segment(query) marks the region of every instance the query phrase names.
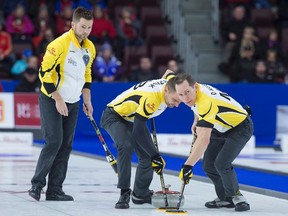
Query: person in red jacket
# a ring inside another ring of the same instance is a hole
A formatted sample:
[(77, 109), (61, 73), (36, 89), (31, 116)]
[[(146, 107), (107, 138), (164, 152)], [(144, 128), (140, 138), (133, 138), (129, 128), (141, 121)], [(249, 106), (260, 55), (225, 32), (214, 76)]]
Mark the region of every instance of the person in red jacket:
[(12, 42), (11, 35), (3, 29), (4, 25), (3, 27), (4, 24), (1, 20), (0, 22), (0, 78), (10, 78), (10, 70), (13, 64), (13, 60), (11, 57), (12, 52), (13, 48)]
[(112, 44), (113, 39), (115, 39), (116, 35), (116, 31), (114, 26), (112, 22), (108, 19), (110, 18), (105, 17), (102, 8), (99, 6), (95, 6), (93, 10), (94, 21), (93, 22), (93, 27), (90, 35), (90, 39), (95, 43), (102, 44), (105, 42)]

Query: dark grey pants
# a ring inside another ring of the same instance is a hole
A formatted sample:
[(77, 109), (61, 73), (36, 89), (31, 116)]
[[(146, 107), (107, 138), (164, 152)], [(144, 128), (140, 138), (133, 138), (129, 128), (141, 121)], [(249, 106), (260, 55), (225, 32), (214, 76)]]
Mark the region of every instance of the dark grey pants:
[(227, 197), (234, 196), (239, 189), (239, 185), (237, 177), (234, 169), (232, 163), (239, 154), (249, 140), (253, 133), (253, 123), (250, 117), (247, 117), (241, 124), (225, 133), (221, 134), (213, 130), (211, 137), (210, 142), (207, 149), (204, 154), (203, 161), (203, 168), (208, 177), (211, 179), (214, 184), (217, 196), (220, 200), (224, 200), (226, 196)]
[[(118, 183), (117, 187), (121, 189), (126, 189), (130, 188), (131, 182), (131, 167), (132, 153), (135, 151), (138, 158), (138, 164), (134, 184), (134, 192), (139, 196), (147, 196), (149, 193), (149, 187), (151, 183), (153, 176), (153, 172), (151, 164), (151, 160), (148, 154), (140, 148), (138, 146), (135, 140), (132, 135), (133, 123), (128, 122), (121, 117), (116, 113), (108, 108), (106, 108), (102, 114), (101, 123), (101, 127), (105, 129), (111, 137), (115, 144), (118, 150), (117, 159), (118, 179)], [(148, 128), (146, 132), (143, 136), (148, 136), (152, 139)]]
[(56, 108), (54, 100), (41, 93), (40, 93), (39, 97), (39, 101), (41, 122), (41, 127), (43, 135), (45, 142), (45, 144), (41, 151), (37, 164), (36, 168), (35, 173), (31, 181), (32, 185), (36, 185), (43, 188), (46, 184), (46, 177), (49, 172), (47, 192), (62, 190), (62, 185), (66, 177), (68, 162), (71, 150), (78, 116), (79, 106), (79, 102), (72, 104), (67, 104), (69, 115), (65, 117), (59, 114)]

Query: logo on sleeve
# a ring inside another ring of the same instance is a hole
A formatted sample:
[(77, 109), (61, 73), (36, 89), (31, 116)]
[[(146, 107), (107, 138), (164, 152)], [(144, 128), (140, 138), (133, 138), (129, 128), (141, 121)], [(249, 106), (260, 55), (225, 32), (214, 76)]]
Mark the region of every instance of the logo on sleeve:
[(48, 52), (54, 56), (56, 56), (56, 51), (54, 47), (53, 47), (49, 49), (48, 48)]
[(145, 99), (144, 104), (144, 112), (146, 116), (148, 116), (152, 115), (155, 111), (155, 104), (153, 103), (147, 103), (146, 105), (146, 100), (148, 99)]

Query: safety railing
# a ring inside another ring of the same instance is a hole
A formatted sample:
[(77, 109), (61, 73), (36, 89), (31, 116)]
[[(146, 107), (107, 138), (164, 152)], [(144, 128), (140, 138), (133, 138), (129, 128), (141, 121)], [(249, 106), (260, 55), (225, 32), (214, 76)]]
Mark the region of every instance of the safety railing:
[(215, 43), (218, 43), (219, 41), (219, 16), (220, 18), (219, 9), (219, 0), (211, 0), (211, 35)]
[(197, 79), (198, 69), (198, 56), (197, 51), (193, 45), (192, 46), (191, 35), (185, 29), (185, 21), (184, 16), (180, 9), (180, 0), (162, 0), (162, 10), (165, 16), (170, 22), (170, 27), (168, 30), (173, 37), (176, 41), (176, 44), (174, 45), (174, 49), (181, 60), (183, 60), (182, 67), (185, 72), (190, 73)]

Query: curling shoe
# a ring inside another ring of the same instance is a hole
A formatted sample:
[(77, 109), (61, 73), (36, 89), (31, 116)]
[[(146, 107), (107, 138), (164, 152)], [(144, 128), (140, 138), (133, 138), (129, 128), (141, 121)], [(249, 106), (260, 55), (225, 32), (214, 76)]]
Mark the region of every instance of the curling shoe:
[(41, 196), (41, 192), (42, 188), (38, 186), (35, 185), (34, 184), (28, 192), (29, 195), (37, 201), (39, 201)]
[(150, 190), (149, 194), (145, 197), (143, 197), (137, 196), (133, 191), (132, 196), (132, 202), (135, 204), (144, 204), (146, 203), (151, 204), (151, 198), (154, 192), (153, 190)]
[(245, 211), (250, 210), (250, 206), (247, 202), (244, 196), (239, 192), (238, 191), (237, 195), (232, 197), (232, 200), (235, 206), (235, 211)]
[(130, 189), (122, 194), (121, 195), (118, 201), (115, 205), (115, 208), (118, 209), (127, 209), (131, 206), (129, 206), (130, 198), (131, 191)]
[(73, 197), (64, 193), (62, 190), (58, 190), (60, 191), (46, 192), (46, 200), (49, 201), (74, 201)]
[(210, 201), (205, 203), (205, 206), (208, 208), (223, 208), (221, 207), (230, 208), (234, 208), (235, 206), (232, 200), (232, 198), (228, 198), (228, 196), (225, 200), (221, 200), (218, 198), (214, 199), (216, 200)]

